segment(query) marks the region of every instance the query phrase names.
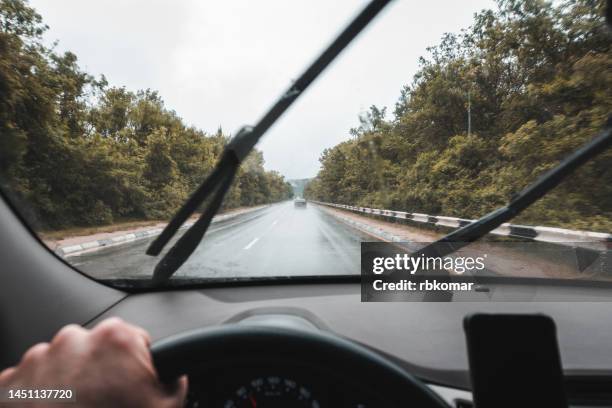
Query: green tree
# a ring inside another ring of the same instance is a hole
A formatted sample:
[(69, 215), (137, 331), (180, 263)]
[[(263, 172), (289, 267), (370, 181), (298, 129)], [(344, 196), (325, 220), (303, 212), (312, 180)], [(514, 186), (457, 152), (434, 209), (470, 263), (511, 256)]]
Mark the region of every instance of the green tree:
[[(429, 58), (421, 58), (421, 66), (411, 83), (402, 88), (391, 119), (385, 119), (385, 110), (374, 107), (359, 117), (359, 127), (350, 130), (352, 139), (325, 151), (321, 156), (321, 170), (305, 191), (308, 197), (326, 201), (470, 218), (477, 217), (508, 201), (511, 197), (594, 135), (603, 127), (612, 109), (612, 98), (608, 90), (612, 84), (612, 67), (609, 32), (604, 21), (604, 0), (578, 0), (556, 4), (535, 0), (499, 0), (496, 9), (476, 13), (473, 25), (459, 34), (446, 34), (439, 45), (429, 48)], [(514, 221), (519, 222), (608, 231), (612, 230), (612, 173), (609, 165), (612, 153), (608, 152), (586, 166)], [(472, 128), (468, 134), (468, 94)]]
[[(167, 108), (157, 92), (149, 89), (133, 92), (126, 89), (109, 86), (104, 76), (96, 79), (79, 67), (77, 56), (70, 52), (59, 54), (43, 45), (40, 38), (47, 28), (40, 15), (23, 0), (0, 0), (0, 185), (30, 220), (40, 228), (58, 228), (77, 225), (96, 225), (110, 223), (122, 218), (159, 219), (171, 216), (188, 194), (198, 186), (212, 169), (229, 138), (219, 129), (213, 136), (185, 124), (175, 112)], [(255, 152), (244, 165), (225, 203), (225, 208), (274, 202), (288, 197), (284, 179), (278, 174), (264, 171), (262, 152)]]

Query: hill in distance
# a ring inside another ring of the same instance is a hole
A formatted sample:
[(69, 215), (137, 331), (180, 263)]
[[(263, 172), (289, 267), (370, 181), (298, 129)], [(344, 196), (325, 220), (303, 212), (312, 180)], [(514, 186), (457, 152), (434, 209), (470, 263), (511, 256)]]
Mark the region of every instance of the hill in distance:
[(290, 185), (292, 186), (294, 194), (294, 197), (303, 197), (304, 195), (304, 189), (305, 187), (312, 178), (306, 178), (302, 179), (293, 179), (287, 180)]

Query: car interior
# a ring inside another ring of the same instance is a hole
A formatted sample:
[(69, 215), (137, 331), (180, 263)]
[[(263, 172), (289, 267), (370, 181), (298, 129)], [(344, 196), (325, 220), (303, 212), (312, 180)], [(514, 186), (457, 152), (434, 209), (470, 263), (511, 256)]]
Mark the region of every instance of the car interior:
[[(42, 244), (3, 200), (0, 209), (3, 272), (1, 276), (2, 366), (14, 365), (26, 349), (35, 343), (50, 339), (57, 330), (70, 322), (90, 327), (106, 317), (117, 316), (146, 328), (154, 338), (153, 352), (161, 373), (169, 378), (180, 373), (190, 373), (190, 406), (247, 406), (235, 393), (255, 380), (263, 381), (262, 387), (271, 387), (278, 381), (292, 381), (278, 406), (390, 407), (395, 406), (470, 407), (472, 399), (470, 374), (462, 319), (474, 313), (501, 314), (543, 314), (552, 318), (556, 326), (564, 377), (564, 387), (570, 406), (581, 407), (612, 405), (612, 354), (609, 347), (612, 334), (612, 304), (599, 300), (610, 295), (611, 289), (583, 288), (583, 294), (593, 298), (592, 303), (568, 301), (541, 302), (361, 303), (359, 279), (340, 279), (323, 283), (306, 279), (273, 283), (268, 282), (140, 292), (115, 289), (80, 273), (61, 260)], [(507, 393), (520, 396), (528, 407), (531, 396), (523, 393), (516, 380), (503, 385)], [(504, 346), (500, 343), (497, 353), (504, 355)], [(310, 395), (299, 398), (302, 391)], [(515, 336), (530, 336), (524, 332)]]
[[(479, 281), (481, 302), (456, 296), (453, 302), (427, 302), (421, 292), (412, 294), (416, 301), (364, 302), (362, 276), (288, 276), (285, 270), (276, 271), (280, 279), (246, 279), (188, 282), (182, 276), (169, 277), (196, 248), (215, 215), (241, 161), (265, 131), (264, 125), (249, 130), (229, 146), (234, 162), (219, 174), (217, 185), (203, 183), (203, 195), (194, 194), (178, 214), (173, 232), (160, 234), (162, 247), (210, 192), (223, 190), (211, 199), (202, 216), (183, 237), (197, 238), (186, 251), (178, 242), (166, 263), (159, 263), (152, 281), (130, 286), (120, 279), (93, 279), (48, 248), (4, 193), (0, 198), (0, 369), (16, 364), (27, 349), (38, 342), (47, 341), (64, 325), (74, 323), (90, 329), (106, 318), (116, 316), (146, 329), (153, 338), (151, 352), (161, 380), (169, 383), (185, 373), (189, 376), (188, 407), (279, 407), (342, 408), (401, 407), (463, 408), (514, 407), (612, 407), (612, 284), (606, 282), (547, 280), (486, 279)], [(458, 229), (467, 245), (507, 220), (502, 217)], [(289, 206), (304, 214), (315, 205), (300, 197)], [(597, 148), (602, 151), (610, 145), (610, 127)], [(513, 293), (527, 293), (529, 301), (508, 301)], [(287, 104), (288, 93), (278, 102)]]

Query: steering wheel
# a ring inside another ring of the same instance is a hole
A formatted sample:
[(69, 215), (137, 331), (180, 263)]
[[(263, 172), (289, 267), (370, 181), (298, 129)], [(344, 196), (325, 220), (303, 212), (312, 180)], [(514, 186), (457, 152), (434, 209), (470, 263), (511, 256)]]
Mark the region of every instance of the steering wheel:
[(447, 404), (423, 383), (386, 359), (362, 346), (334, 335), (316, 331), (251, 325), (232, 324), (209, 329), (203, 329), (187, 332), (158, 341), (151, 348), (154, 364), (163, 382), (170, 383), (182, 375), (196, 372), (204, 367), (221, 365), (225, 362), (251, 359), (255, 356), (259, 358), (284, 359), (291, 361), (299, 360), (336, 373), (359, 384), (387, 402), (387, 406), (433, 408), (448, 408)]

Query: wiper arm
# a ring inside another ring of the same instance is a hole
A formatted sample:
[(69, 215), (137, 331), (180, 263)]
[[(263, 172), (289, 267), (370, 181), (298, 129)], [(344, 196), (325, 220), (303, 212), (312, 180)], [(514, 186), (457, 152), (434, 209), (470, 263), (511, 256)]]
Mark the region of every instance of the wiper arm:
[(550, 170), (512, 199), (508, 205), (497, 209), (477, 220), (452, 232), (440, 239), (415, 252), (410, 256), (415, 257), (423, 255), (427, 256), (442, 257), (454, 252), (470, 243), (479, 239), (504, 223), (515, 217), (557, 185), (584, 163), (609, 148), (612, 142), (612, 116), (605, 127), (594, 139), (584, 145), (566, 158), (554, 168)]
[(261, 137), (336, 57), (373, 19), (391, 0), (372, 0), (293, 84), (261, 119), (254, 127), (243, 127), (226, 147), (215, 169), (182, 206), (160, 234), (151, 244), (145, 252), (149, 255), (158, 255), (184, 222), (210, 195), (214, 193), (208, 206), (194, 225), (181, 237), (156, 266), (153, 275), (153, 283), (158, 284), (170, 278), (175, 271), (185, 262), (201, 241), (214, 216), (218, 211), (225, 195), (229, 189), (240, 164), (252, 150)]

